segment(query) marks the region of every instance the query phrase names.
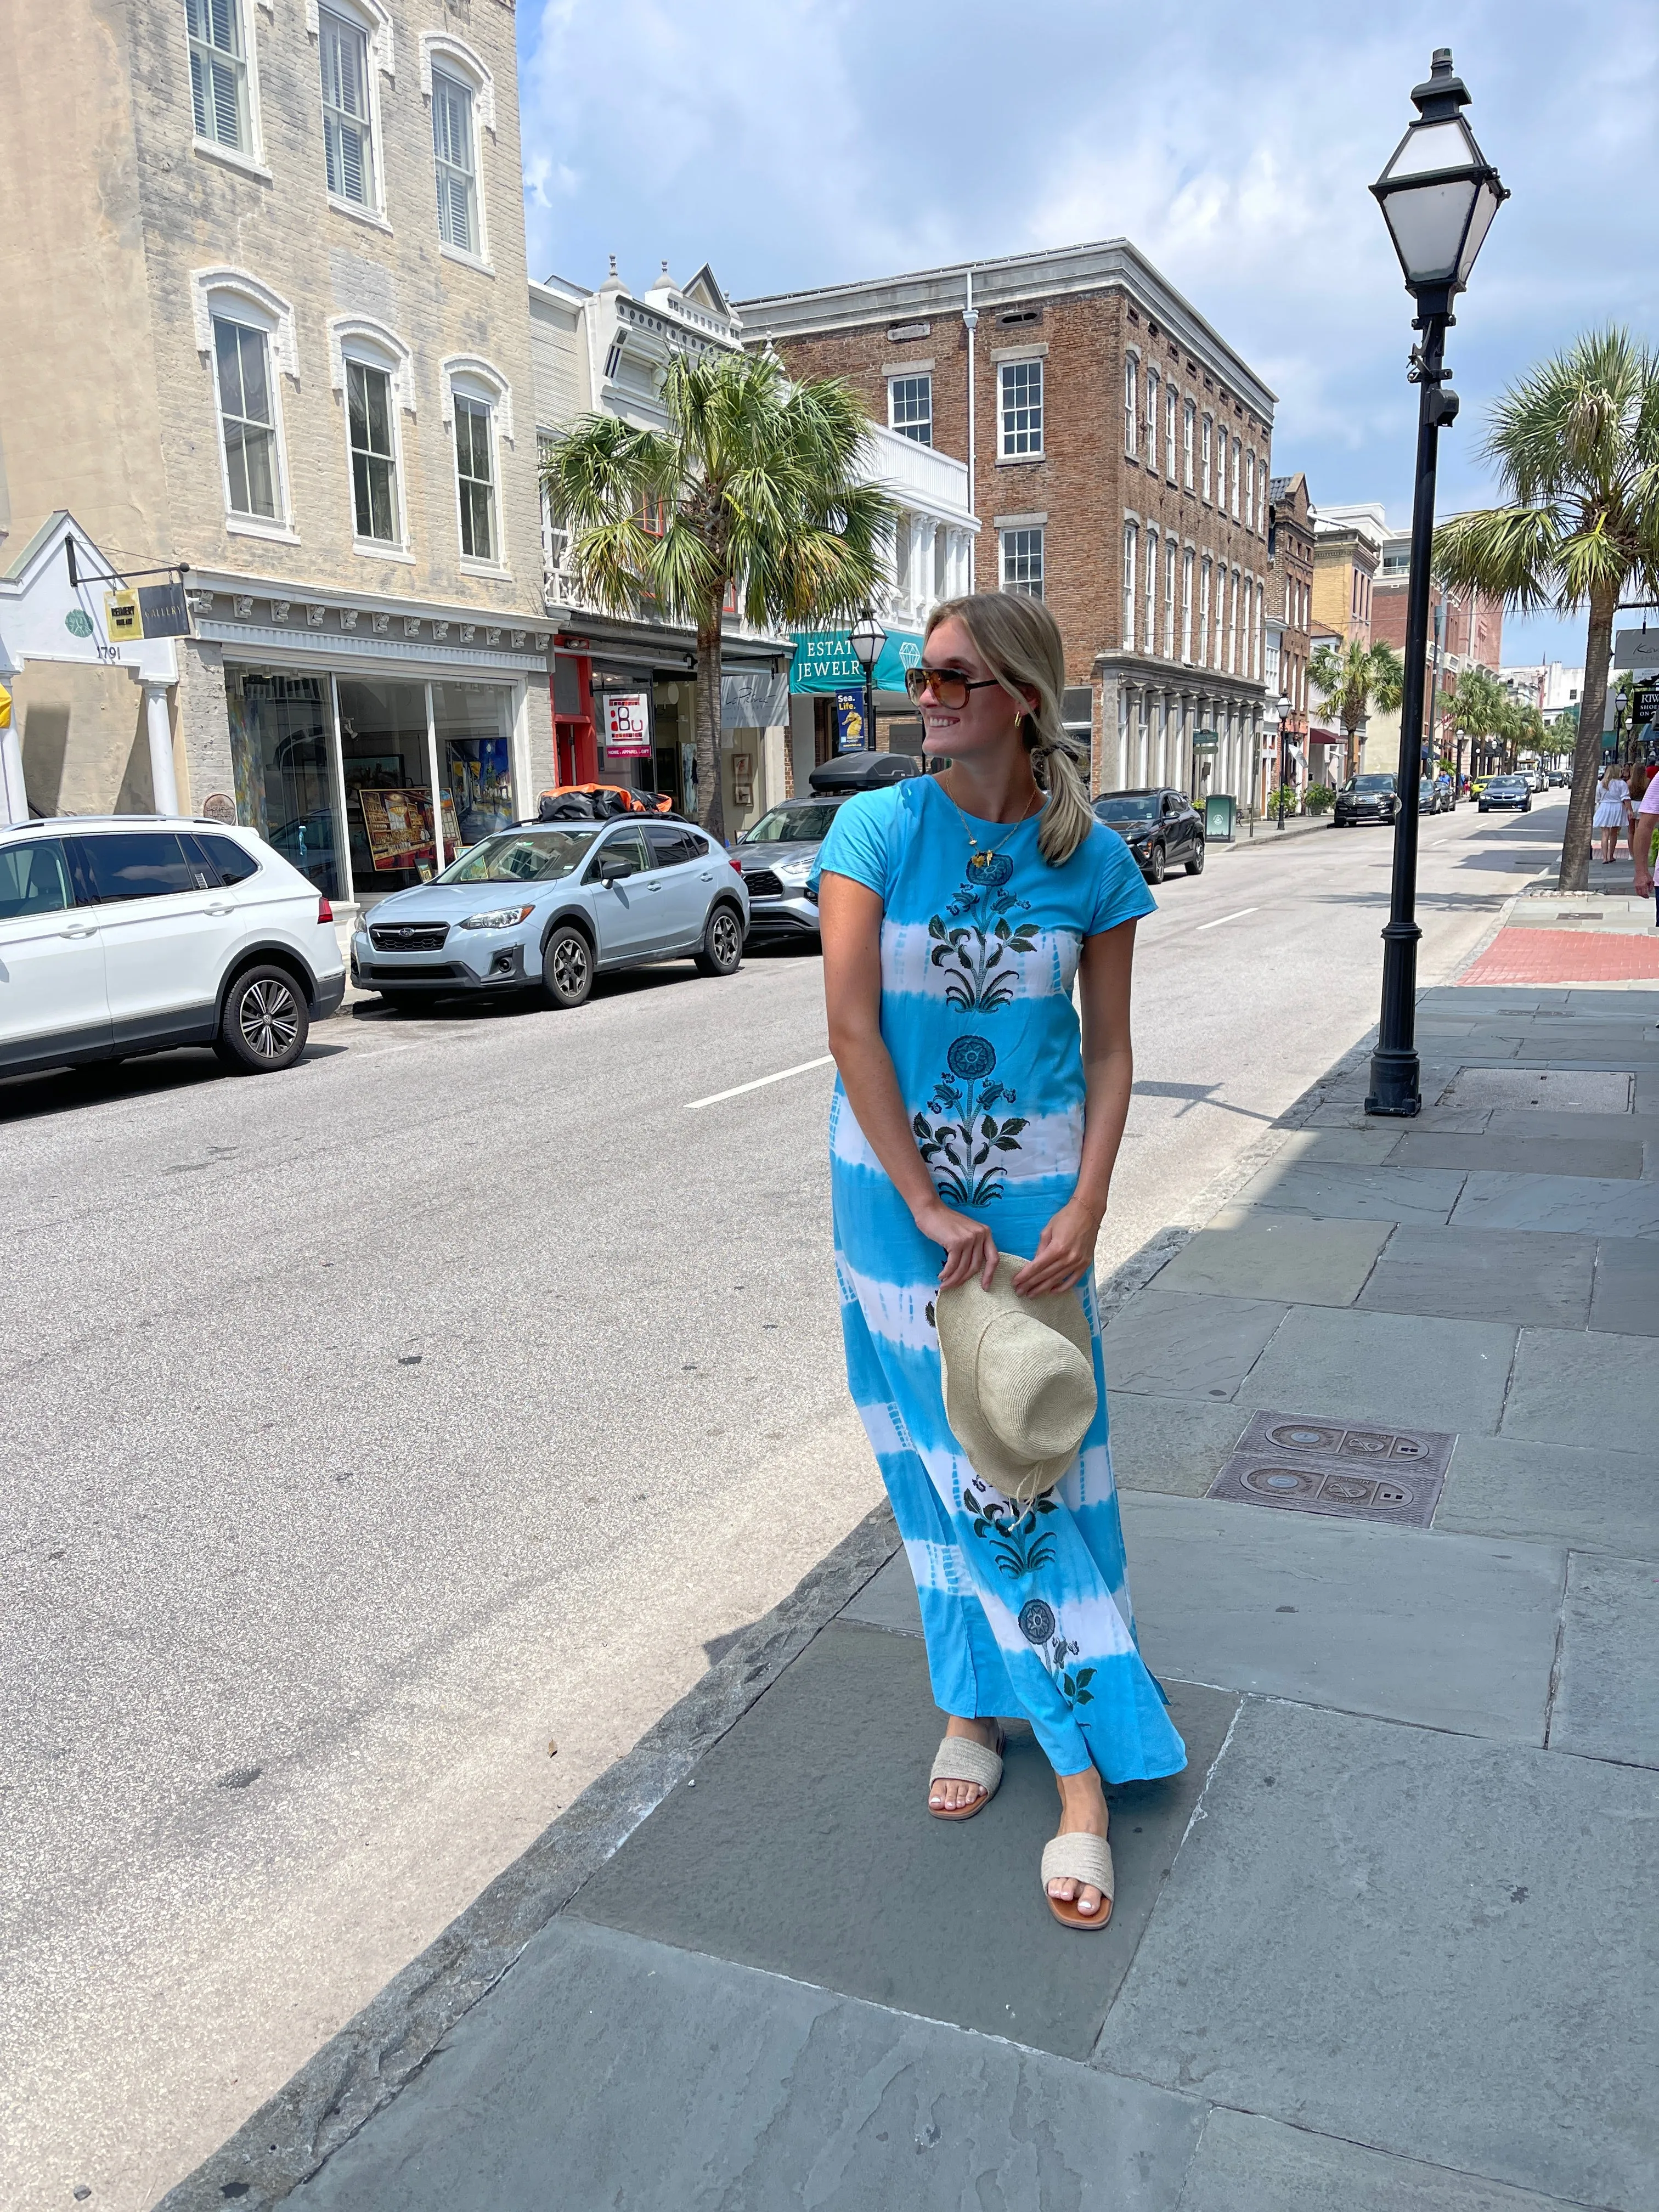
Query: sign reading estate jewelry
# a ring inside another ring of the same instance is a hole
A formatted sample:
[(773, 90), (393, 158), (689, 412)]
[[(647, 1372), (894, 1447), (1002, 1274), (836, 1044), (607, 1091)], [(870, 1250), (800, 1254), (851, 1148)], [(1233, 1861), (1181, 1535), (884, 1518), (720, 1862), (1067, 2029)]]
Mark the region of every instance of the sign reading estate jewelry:
[(610, 692), (605, 695), (605, 749), (612, 758), (649, 757), (651, 753), (649, 694), (643, 691), (629, 692)]

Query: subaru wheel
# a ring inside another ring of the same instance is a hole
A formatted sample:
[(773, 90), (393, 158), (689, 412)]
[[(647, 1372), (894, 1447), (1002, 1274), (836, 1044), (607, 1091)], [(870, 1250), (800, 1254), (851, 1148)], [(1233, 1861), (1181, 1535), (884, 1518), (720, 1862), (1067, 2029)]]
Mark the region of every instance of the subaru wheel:
[(703, 945), (694, 959), (699, 972), (708, 976), (726, 976), (733, 974), (741, 963), (744, 940), (743, 927), (737, 912), (723, 902), (711, 911), (706, 925)]

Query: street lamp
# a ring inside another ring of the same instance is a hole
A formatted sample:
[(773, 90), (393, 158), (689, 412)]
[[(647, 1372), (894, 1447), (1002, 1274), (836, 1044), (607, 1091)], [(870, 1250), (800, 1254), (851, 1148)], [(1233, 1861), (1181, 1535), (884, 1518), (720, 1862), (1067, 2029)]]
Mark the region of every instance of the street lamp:
[(1456, 418), (1458, 398), (1444, 389), (1443, 344), (1454, 299), (1465, 287), (1488, 228), (1507, 193), (1459, 112), (1470, 98), (1445, 48), (1435, 50), (1430, 78), (1411, 94), (1419, 113), (1371, 190), (1380, 204), (1416, 309), (1413, 327), (1424, 334), (1412, 352), (1409, 380), (1420, 387), (1416, 472), (1413, 511), (1396, 817), (1389, 920), (1382, 933), (1385, 948), (1378, 1045), (1372, 1057), (1367, 1114), (1408, 1117), (1420, 1111), (1420, 1070), (1413, 1036), (1416, 948), (1421, 934), (1414, 917), (1419, 784), (1438, 430)]
[(1276, 702), (1277, 726), (1276, 761), (1277, 793), (1277, 831), (1282, 833), (1285, 824), (1285, 775), (1287, 739), (1284, 718), (1292, 708), (1292, 701), (1288, 695), (1279, 696)]
[(887, 633), (871, 607), (866, 605), (848, 633), (851, 647), (864, 671), (865, 710), (865, 740), (867, 748), (875, 750), (874, 670), (887, 641)]

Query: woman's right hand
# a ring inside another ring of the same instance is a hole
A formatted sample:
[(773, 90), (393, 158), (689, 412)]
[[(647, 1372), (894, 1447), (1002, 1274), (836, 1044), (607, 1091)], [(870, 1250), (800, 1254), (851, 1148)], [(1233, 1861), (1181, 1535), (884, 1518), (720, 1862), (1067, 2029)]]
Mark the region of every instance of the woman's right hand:
[(990, 1289), (1000, 1256), (990, 1229), (935, 1200), (915, 1210), (914, 1217), (923, 1235), (944, 1248), (945, 1258), (938, 1279), (939, 1291), (955, 1288), (978, 1274), (985, 1289)]

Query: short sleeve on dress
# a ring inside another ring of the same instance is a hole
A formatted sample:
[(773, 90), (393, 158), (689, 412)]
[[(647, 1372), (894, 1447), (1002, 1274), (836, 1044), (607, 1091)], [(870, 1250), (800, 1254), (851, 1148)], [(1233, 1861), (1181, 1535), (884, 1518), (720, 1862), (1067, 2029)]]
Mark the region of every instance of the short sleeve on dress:
[(1156, 904), (1126, 843), (1116, 834), (1103, 826), (1091, 834), (1091, 843), (1099, 839), (1102, 848), (1096, 878), (1092, 908), (1085, 929), (1085, 937), (1103, 933), (1127, 921), (1139, 919), (1157, 911)]
[(890, 881), (893, 840), (900, 790), (894, 786), (884, 791), (860, 793), (848, 800), (836, 811), (829, 832), (817, 854), (807, 890), (816, 902), (823, 873), (842, 875), (869, 888), (886, 902)]

